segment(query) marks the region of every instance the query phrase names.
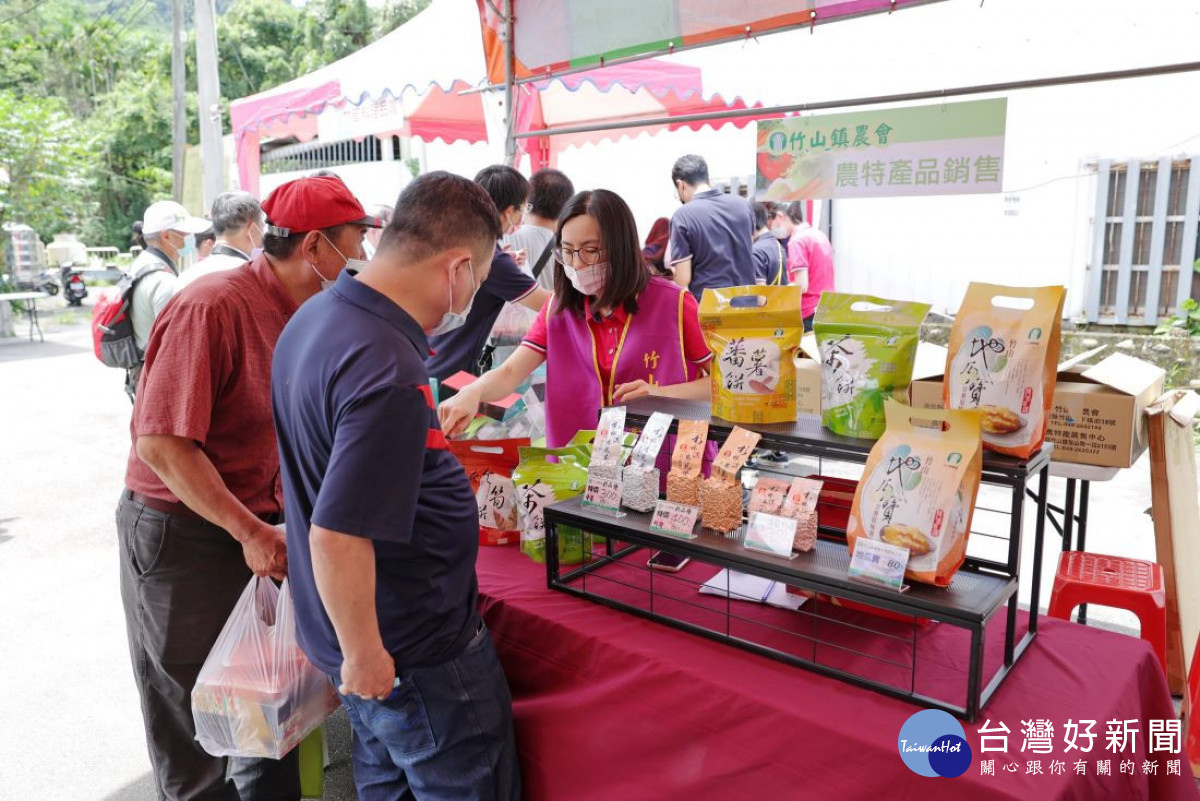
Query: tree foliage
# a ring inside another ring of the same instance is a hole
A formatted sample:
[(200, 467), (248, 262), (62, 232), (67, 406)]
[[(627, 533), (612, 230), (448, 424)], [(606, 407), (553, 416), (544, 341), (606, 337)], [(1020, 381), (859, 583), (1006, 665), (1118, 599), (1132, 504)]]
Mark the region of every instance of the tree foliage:
[[(171, 196), (171, 57), (169, 0), (49, 0), (33, 6), (29, 0), (0, 0), (0, 69), (0, 161), (14, 165), (0, 191), (3, 219), (31, 224), (45, 240), (63, 229), (80, 233), (88, 244), (128, 248), (130, 227), (151, 201)], [(222, 105), (227, 111), (230, 100), (258, 93), (348, 55), (402, 24), (429, 4), (429, 0), (396, 0), (376, 8), (361, 0), (311, 0), (300, 8), (284, 0), (218, 0), (217, 29)], [(188, 39), (188, 142), (198, 142), (195, 87), (194, 39)]]

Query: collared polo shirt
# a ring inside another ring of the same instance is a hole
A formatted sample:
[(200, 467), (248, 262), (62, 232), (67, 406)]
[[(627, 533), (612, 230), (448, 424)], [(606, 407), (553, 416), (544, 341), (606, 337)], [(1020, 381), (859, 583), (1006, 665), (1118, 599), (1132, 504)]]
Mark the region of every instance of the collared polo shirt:
[[(464, 325), (457, 329), (431, 339), (430, 344), (434, 352), (427, 362), (429, 374), (440, 381), (460, 371), (477, 373), (479, 358), (497, 318), (506, 302), (517, 302), (537, 288), (536, 282), (519, 268), (511, 256), (497, 248), (494, 254), (489, 275), (479, 287)], [(448, 293), (447, 300), (448, 308), (450, 300)]]
[(793, 282), (795, 274), (800, 269), (807, 269), (808, 285), (802, 299), (802, 317), (808, 318), (814, 315), (822, 293), (826, 291), (833, 291), (835, 287), (834, 268), (831, 243), (823, 232), (806, 223), (797, 226), (788, 243), (789, 267)]
[(127, 463), (126, 484), (131, 491), (175, 503), (179, 500), (151, 468), (137, 458), (136, 440), (143, 435), (171, 435), (195, 441), (213, 464), (227, 487), (252, 513), (280, 513), (282, 500), (277, 448), (271, 414), (270, 379), (272, 353), (281, 331), (297, 307), (263, 255), (244, 267), (214, 277), (173, 298), (159, 315), (151, 335), (131, 423), (132, 446)]
[(456, 657), (474, 634), (478, 529), (476, 502), (466, 474), (449, 450), (439, 425), (424, 364), (429, 345), (418, 323), (394, 302), (343, 271), (334, 286), (307, 302), (283, 332), (274, 356), (272, 394), (285, 490), (289, 568), (300, 645), (311, 661), (328, 674), (339, 670), (344, 657), (315, 583), (309, 537), (311, 525), (372, 541), (375, 555), (376, 609), (383, 643), (401, 670), (437, 664)]
[(696, 193), (691, 201), (677, 209), (670, 222), (670, 248), (672, 264), (691, 257), (693, 274), (688, 288), (698, 300), (704, 288), (755, 285), (755, 273), (751, 250), (754, 222), (750, 204), (743, 198), (727, 194), (717, 188)]
[(752, 253), (755, 265), (756, 279), (767, 285), (776, 286), (790, 284), (785, 245), (768, 230), (754, 238)]

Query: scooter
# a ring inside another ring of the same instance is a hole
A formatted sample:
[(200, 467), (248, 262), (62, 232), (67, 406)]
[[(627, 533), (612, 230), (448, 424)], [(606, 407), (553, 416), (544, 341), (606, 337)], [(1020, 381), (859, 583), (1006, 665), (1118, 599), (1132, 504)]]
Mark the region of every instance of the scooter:
[(64, 297), (70, 306), (82, 306), (82, 299), (88, 296), (87, 288), (81, 273), (70, 264), (66, 264), (61, 267), (61, 280)]
[(58, 278), (50, 270), (45, 270), (38, 276), (37, 283), (37, 289), (51, 296), (56, 296), (60, 289)]

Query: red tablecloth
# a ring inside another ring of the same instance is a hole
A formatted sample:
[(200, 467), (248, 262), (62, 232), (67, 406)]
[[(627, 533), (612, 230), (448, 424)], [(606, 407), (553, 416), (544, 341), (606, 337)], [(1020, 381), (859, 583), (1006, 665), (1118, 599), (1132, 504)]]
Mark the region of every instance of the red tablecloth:
[[(920, 707), (546, 588), (545, 570), (510, 547), (481, 549), (478, 564), (481, 604), (512, 688), (526, 799), (594, 799), (878, 799), (924, 801), (931, 797), (986, 799), (1200, 799), (1185, 754), (1150, 753), (1150, 720), (1175, 719), (1166, 681), (1150, 647), (1138, 639), (1042, 617), (1037, 640), (974, 725), (963, 723), (975, 759), (962, 777), (936, 781), (907, 770), (896, 749), (900, 728)], [(1048, 719), (1054, 727), (1052, 753), (1022, 752), (1024, 721)], [(1064, 750), (1064, 723), (1095, 719), (1095, 742), (1090, 754)], [(1107, 752), (1106, 722), (1136, 720), (1135, 751)], [(989, 723), (1009, 727), (1008, 753), (981, 753), (979, 728)], [(989, 650), (996, 649), (1003, 625), (989, 627)], [(1097, 775), (1097, 761), (1111, 759), (1111, 775)], [(1168, 759), (1180, 759), (1181, 775), (1168, 775)], [(982, 775), (981, 760), (994, 760), (995, 775)], [(1133, 775), (1121, 774), (1122, 760), (1134, 760)], [(1086, 776), (1075, 775), (1075, 762), (1086, 761)], [(964, 653), (944, 655), (948, 662), (967, 659)], [(1153, 776), (1144, 771), (1147, 759), (1157, 766)], [(1041, 773), (1029, 773), (1032, 761), (1040, 761)], [(1063, 773), (1055, 773), (1054, 761), (1066, 763)]]

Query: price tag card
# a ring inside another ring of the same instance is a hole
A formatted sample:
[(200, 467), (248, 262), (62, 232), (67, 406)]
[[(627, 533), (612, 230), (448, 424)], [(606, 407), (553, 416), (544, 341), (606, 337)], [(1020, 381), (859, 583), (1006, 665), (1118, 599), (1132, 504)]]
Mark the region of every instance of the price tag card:
[(690, 506), (660, 499), (655, 506), (651, 520), (650, 529), (656, 532), (689, 539), (693, 539), (697, 536), (694, 532), (695, 527), (700, 511), (698, 507)]
[(748, 549), (788, 558), (796, 558), (792, 552), (797, 523), (795, 519), (756, 511), (750, 517), (743, 544)]
[(583, 504), (588, 507), (601, 509), (616, 516), (624, 516), (624, 513), (619, 511), (619, 505), (622, 492), (622, 482), (618, 480), (590, 476), (586, 485)]
[(907, 589), (904, 585), (904, 574), (910, 554), (908, 549), (859, 536), (855, 541), (854, 553), (849, 568), (850, 577), (871, 582), (902, 591)]

